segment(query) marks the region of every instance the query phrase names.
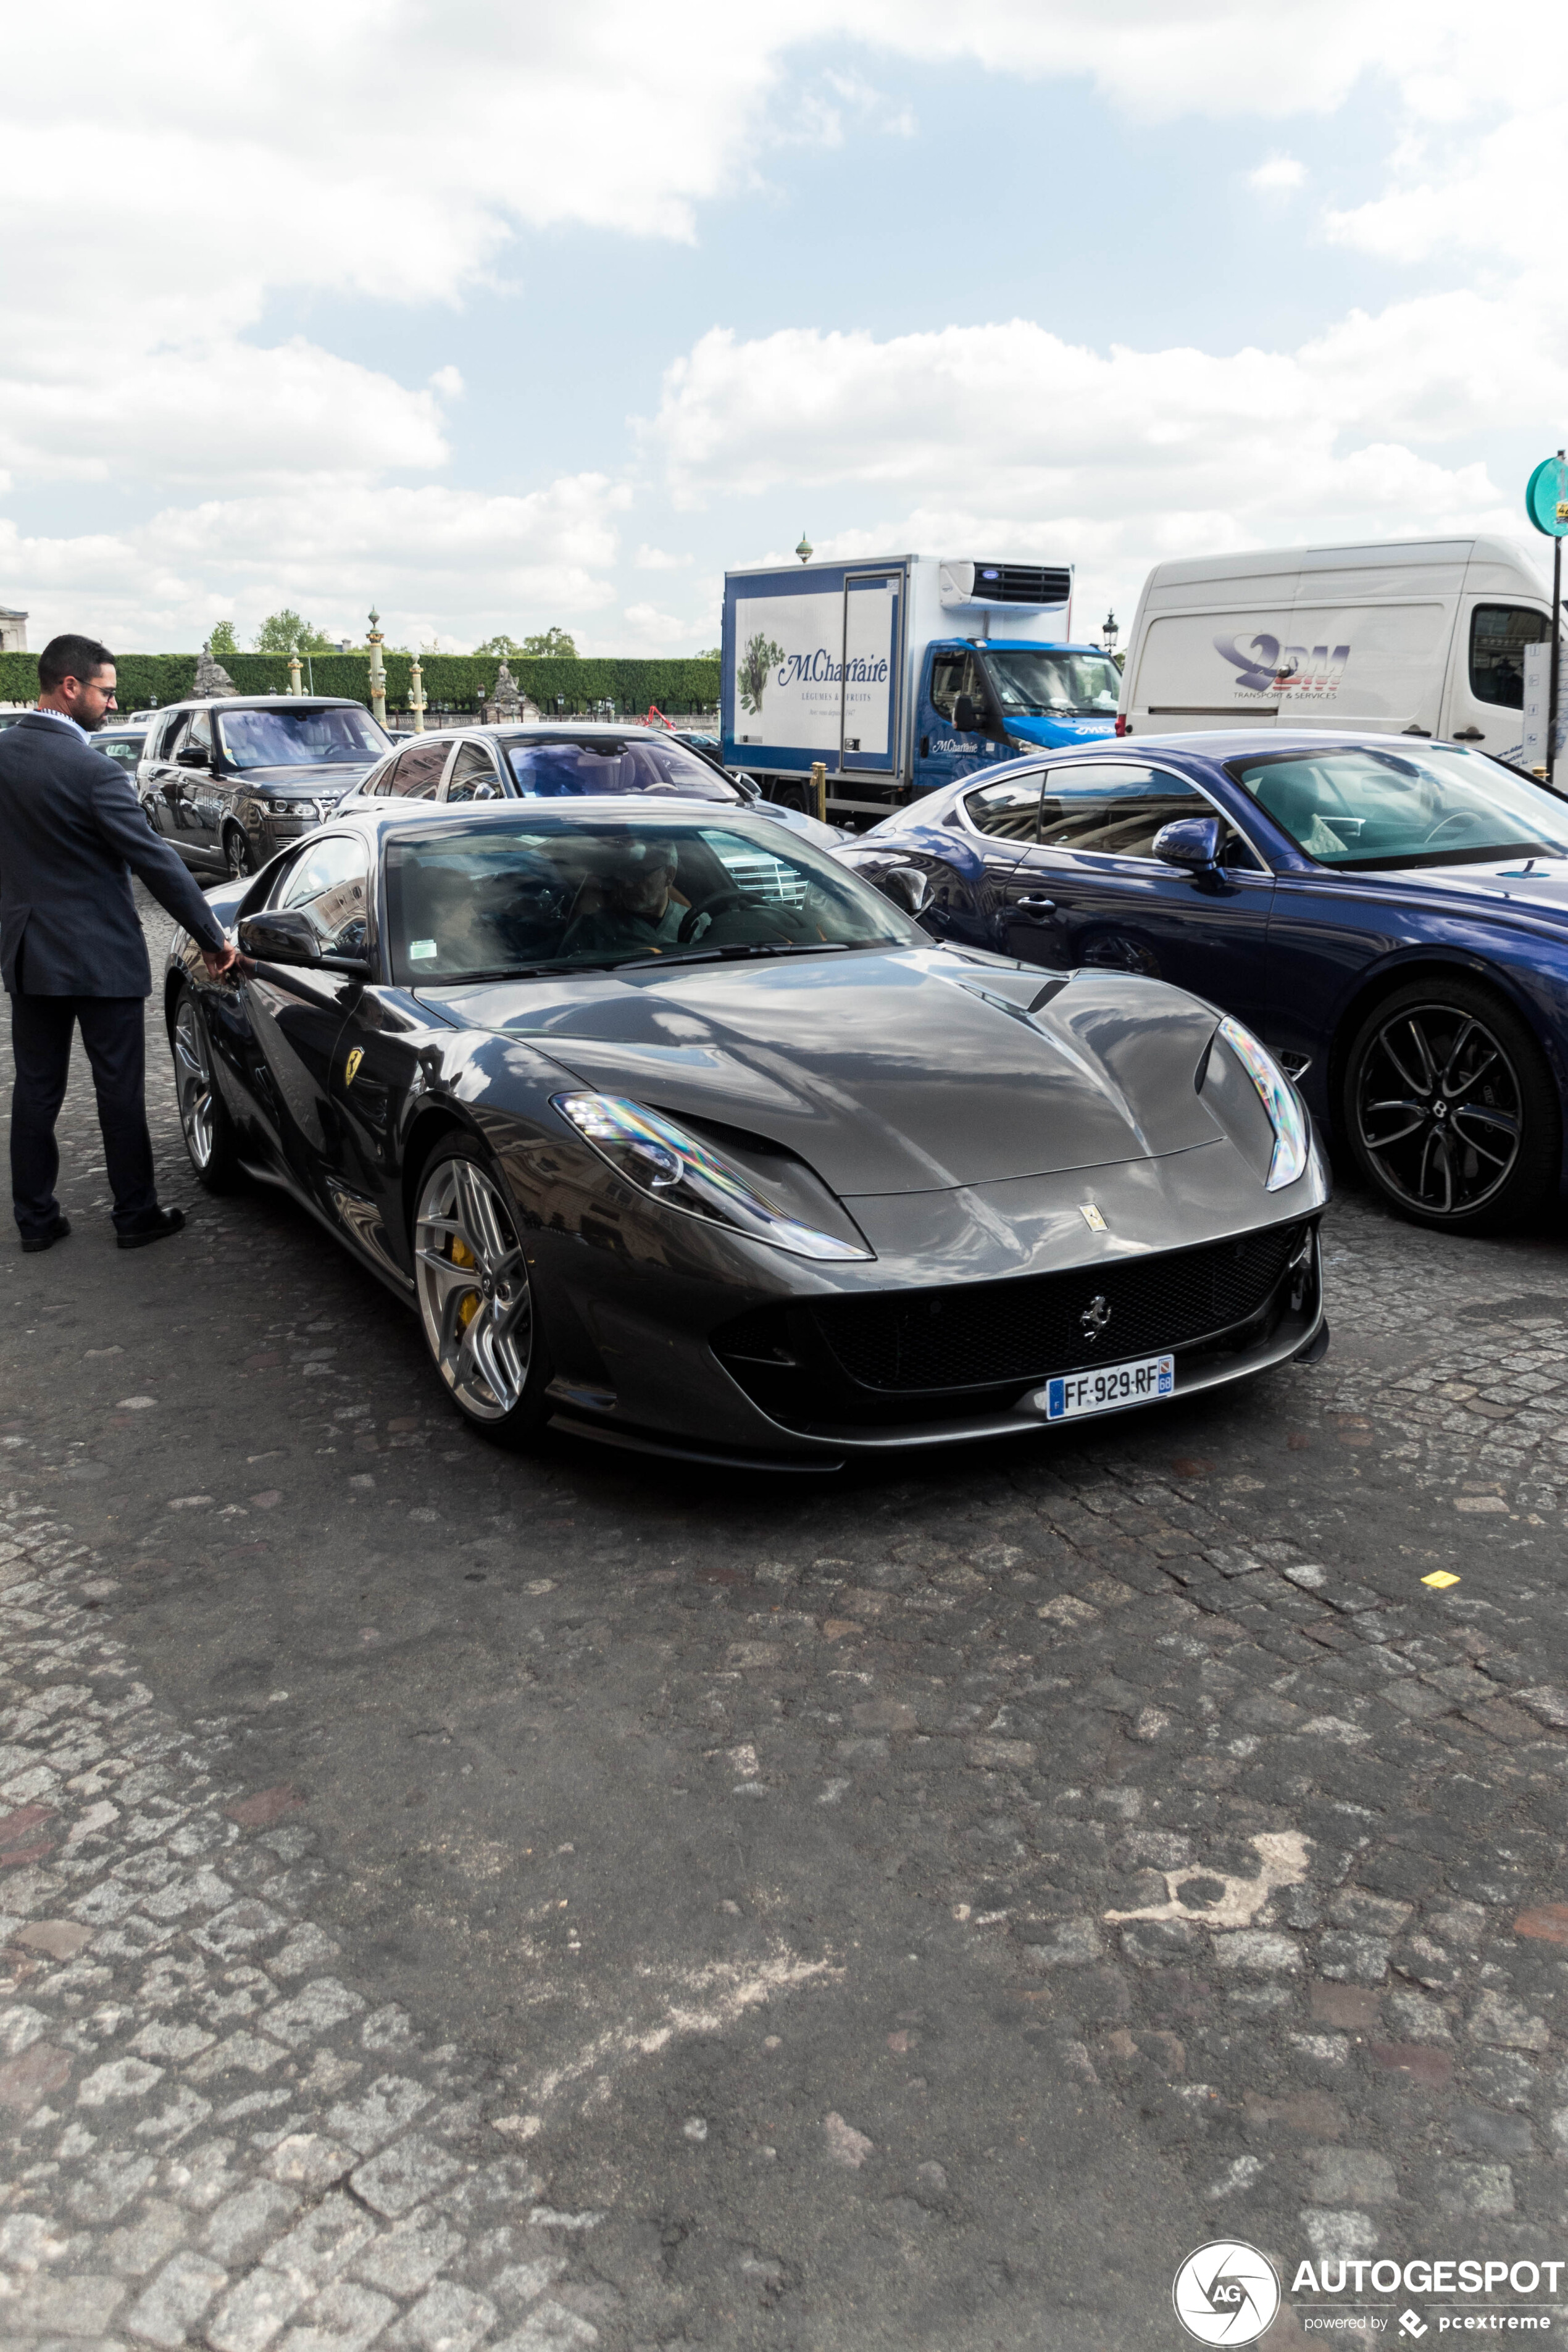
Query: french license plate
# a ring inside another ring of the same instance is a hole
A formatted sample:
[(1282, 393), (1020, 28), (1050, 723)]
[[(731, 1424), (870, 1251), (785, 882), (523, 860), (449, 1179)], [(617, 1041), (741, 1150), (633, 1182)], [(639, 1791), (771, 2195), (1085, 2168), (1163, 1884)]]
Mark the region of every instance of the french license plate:
[(1167, 1397), (1174, 1392), (1174, 1355), (1168, 1353), (1139, 1360), (1104, 1367), (1051, 1380), (1031, 1401), (1052, 1422), (1091, 1414)]

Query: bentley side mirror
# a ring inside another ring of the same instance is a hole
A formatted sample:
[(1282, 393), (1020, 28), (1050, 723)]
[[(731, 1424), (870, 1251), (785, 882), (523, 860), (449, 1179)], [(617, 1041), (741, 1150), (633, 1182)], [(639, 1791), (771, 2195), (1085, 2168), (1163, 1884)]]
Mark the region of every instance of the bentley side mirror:
[(755, 803), (763, 797), (762, 788), (753, 777), (744, 772), (735, 772), (730, 779), (747, 803)]
[(1197, 875), (1214, 873), (1218, 867), (1226, 831), (1220, 817), (1210, 814), (1176, 820), (1164, 825), (1154, 836), (1152, 852), (1158, 860)]
[(920, 868), (910, 864), (899, 864), (887, 868), (880, 876), (874, 877), (876, 887), (895, 905), (917, 919), (931, 904), (932, 891), (929, 877)]

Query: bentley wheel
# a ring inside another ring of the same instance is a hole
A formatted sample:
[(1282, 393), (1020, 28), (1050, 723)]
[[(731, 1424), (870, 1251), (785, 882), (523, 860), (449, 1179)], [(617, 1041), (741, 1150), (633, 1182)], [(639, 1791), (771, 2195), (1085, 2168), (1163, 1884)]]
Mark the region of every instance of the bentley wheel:
[(1488, 991), (1458, 979), (1408, 987), (1377, 1006), (1355, 1036), (1347, 1062), (1343, 1108), (1345, 1130), (1363, 1170), (1394, 1206), (1414, 1221), (1440, 1230), (1478, 1234), (1512, 1229), (1541, 1209), (1555, 1187), (1563, 1127), (1556, 1087), (1540, 1048), (1525, 1024)]
[(248, 877), (256, 870), (247, 839), (242, 829), (236, 824), (230, 824), (224, 830), (223, 844), (226, 868), (230, 880), (237, 880)]
[(504, 1443), (521, 1444), (538, 1429), (548, 1412), (542, 1397), (550, 1374), (516, 1209), (479, 1150), (463, 1139), (444, 1139), (437, 1146), (420, 1180), (414, 1235), (416, 1284), (422, 1327), (437, 1370), (454, 1403), (477, 1430)]
[(231, 1189), (239, 1171), (237, 1141), (230, 1117), (217, 1087), (211, 1044), (202, 1006), (189, 988), (181, 989), (171, 1033), (177, 1102), (186, 1150), (198, 1181), (209, 1192), (219, 1192)]

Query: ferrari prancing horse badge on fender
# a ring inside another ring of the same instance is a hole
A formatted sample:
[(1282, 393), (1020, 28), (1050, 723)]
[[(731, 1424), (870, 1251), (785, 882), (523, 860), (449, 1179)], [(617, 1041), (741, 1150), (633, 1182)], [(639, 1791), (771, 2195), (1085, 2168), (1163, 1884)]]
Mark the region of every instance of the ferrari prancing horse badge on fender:
[(348, 1055), (345, 1069), (345, 1085), (352, 1085), (358, 1072), (363, 1058), (363, 1049), (356, 1046)]

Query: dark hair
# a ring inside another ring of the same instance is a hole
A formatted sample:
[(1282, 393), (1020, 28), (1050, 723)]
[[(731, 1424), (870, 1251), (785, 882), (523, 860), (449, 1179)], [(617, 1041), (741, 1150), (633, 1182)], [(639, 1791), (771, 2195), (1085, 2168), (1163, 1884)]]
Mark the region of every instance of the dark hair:
[(100, 669), (114, 663), (115, 656), (100, 643), (79, 634), (66, 634), (54, 637), (38, 656), (38, 674), (40, 691), (47, 693), (54, 691), (67, 677), (73, 677), (83, 684), (89, 684)]

